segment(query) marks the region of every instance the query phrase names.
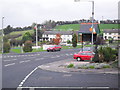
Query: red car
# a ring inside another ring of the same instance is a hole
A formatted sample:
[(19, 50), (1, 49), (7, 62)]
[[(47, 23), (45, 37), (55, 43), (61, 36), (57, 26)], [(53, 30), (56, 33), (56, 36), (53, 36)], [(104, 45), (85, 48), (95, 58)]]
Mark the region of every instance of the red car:
[(76, 61), (87, 60), (92, 60), (93, 56), (94, 58), (94, 53), (90, 51), (85, 51), (81, 52), (77, 53), (79, 54), (74, 54), (73, 58), (76, 59), (78, 60)]
[(52, 46), (51, 46), (48, 48), (47, 49), (48, 53), (50, 51), (60, 51), (62, 47), (59, 45), (54, 45)]

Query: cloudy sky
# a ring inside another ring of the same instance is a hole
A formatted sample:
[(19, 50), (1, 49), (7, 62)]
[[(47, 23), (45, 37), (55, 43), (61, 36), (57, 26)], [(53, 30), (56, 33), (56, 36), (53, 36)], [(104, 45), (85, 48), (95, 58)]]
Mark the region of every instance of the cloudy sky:
[[(91, 16), (92, 7), (92, 3), (90, 2), (74, 2), (74, 0), (0, 0), (0, 15), (1, 19), (0, 19), (2, 22), (2, 18), (4, 15), (4, 27), (7, 27), (5, 26), (10, 25), (14, 27), (22, 27), (30, 25), (34, 22), (38, 23), (42, 23), (46, 21), (47, 20), (53, 20), (58, 21), (62, 20), (65, 21), (69, 21), (83, 19), (89, 19)], [(117, 19), (118, 17), (118, 3), (120, 0), (94, 0), (95, 4), (95, 19), (100, 20), (101, 20), (103, 16), (103, 18), (104, 20), (109, 19)], [(0, 22), (0, 27), (1, 29), (1, 25), (2, 26)], [(82, 1), (84, 0), (80, 0)]]

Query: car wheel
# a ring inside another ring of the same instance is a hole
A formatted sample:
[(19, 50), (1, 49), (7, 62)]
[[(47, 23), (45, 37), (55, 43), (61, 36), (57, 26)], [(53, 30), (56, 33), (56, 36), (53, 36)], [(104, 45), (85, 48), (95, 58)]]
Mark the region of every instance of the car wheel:
[(56, 50), (51, 50), (54, 52)]
[(81, 61), (81, 58), (79, 57), (78, 56), (77, 61)]
[(49, 50), (46, 51), (49, 52)]

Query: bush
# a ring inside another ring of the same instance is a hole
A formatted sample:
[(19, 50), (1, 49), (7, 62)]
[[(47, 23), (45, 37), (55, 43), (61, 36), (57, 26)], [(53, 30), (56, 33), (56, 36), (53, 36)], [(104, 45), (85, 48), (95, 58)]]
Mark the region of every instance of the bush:
[(75, 34), (73, 34), (72, 39), (72, 45), (74, 48), (77, 47), (77, 35)]
[(26, 41), (24, 46), (23, 49), (24, 52), (32, 52), (33, 48), (32, 50), (32, 41)]
[(72, 42), (69, 40), (67, 40), (67, 44), (70, 44)]
[(92, 66), (89, 66), (90, 69), (94, 69), (95, 67), (91, 65)]
[(66, 67), (69, 68), (73, 68), (74, 66), (74, 64), (70, 64)]
[(94, 62), (108, 62), (116, 60), (117, 54), (118, 53), (117, 50), (115, 50), (109, 47), (101, 47), (97, 50), (99, 51), (94, 52), (96, 53), (93, 59)]
[(5, 42), (3, 45), (3, 53), (9, 53), (11, 48), (11, 47), (9, 42)]

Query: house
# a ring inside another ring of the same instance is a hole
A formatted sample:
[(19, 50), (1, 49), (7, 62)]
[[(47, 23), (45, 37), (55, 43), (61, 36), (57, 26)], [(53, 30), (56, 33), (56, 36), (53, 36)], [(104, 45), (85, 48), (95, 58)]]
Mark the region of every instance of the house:
[(56, 34), (60, 34), (61, 36), (62, 41), (60, 42), (67, 42), (68, 40), (72, 41), (72, 39), (73, 31), (45, 31), (42, 36), (42, 39), (46, 41), (50, 41), (57, 36), (56, 35)]
[[(81, 23), (80, 28), (80, 30), (78, 32), (78, 40), (79, 42), (84, 41), (82, 42), (90, 41), (91, 43), (92, 39), (91, 41), (92, 36), (92, 32), (90, 30), (91, 26), (92, 28), (92, 23)], [(100, 32), (100, 30), (98, 24), (99, 23), (93, 23), (93, 26), (96, 33), (94, 34), (93, 35), (93, 41), (96, 41), (97, 34), (101, 33)]]
[(103, 38), (104, 40), (112, 38), (114, 40), (120, 40), (120, 34), (118, 33), (118, 29), (104, 29), (103, 32)]

